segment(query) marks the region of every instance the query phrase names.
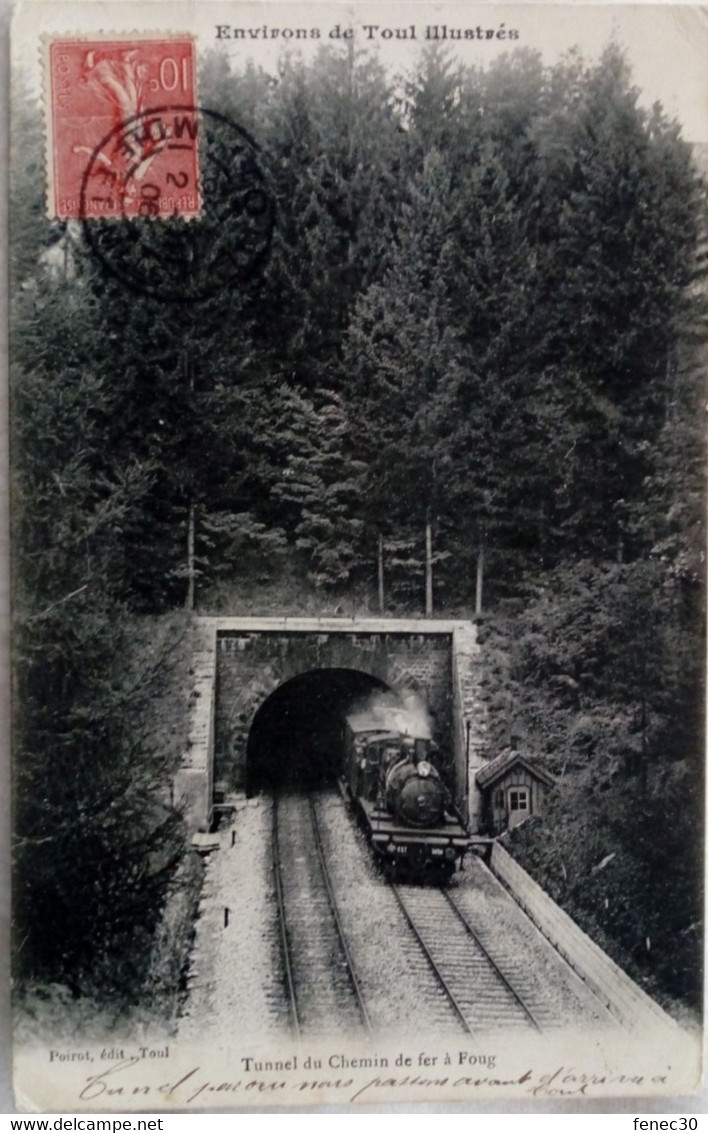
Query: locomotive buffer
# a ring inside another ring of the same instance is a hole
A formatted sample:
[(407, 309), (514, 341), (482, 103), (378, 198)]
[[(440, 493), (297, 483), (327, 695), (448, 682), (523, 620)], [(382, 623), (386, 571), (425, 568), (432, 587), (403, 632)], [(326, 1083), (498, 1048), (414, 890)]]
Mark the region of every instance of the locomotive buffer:
[(394, 860), (405, 859), (413, 870), (424, 870), (426, 860), (453, 863), (465, 853), (469, 846), (469, 839), (458, 819), (446, 811), (440, 824), (419, 831), (412, 828), (401, 829), (401, 825), (393, 816), (370, 801), (361, 799), (359, 803), (366, 816), (366, 822), (371, 832), (371, 841), (375, 851)]

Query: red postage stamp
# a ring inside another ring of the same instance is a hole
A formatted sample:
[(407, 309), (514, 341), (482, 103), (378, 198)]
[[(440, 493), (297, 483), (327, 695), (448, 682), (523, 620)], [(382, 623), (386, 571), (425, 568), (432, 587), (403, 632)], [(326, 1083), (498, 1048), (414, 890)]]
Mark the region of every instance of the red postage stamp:
[(198, 116), (196, 105), (196, 69), (194, 39), (186, 35), (159, 39), (136, 36), (129, 39), (54, 39), (48, 42), (45, 63), (47, 71), (48, 213), (51, 218), (68, 219), (162, 217), (191, 217), (200, 215)]

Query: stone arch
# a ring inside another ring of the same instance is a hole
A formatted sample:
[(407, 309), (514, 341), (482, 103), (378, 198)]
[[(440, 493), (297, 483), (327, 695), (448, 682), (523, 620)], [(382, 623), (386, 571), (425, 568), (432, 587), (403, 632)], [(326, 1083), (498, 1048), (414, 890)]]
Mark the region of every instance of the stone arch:
[(280, 784), (309, 789), (333, 780), (338, 771), (341, 753), (341, 732), (344, 715), (351, 705), (376, 690), (389, 690), (391, 686), (372, 674), (359, 669), (334, 667), (307, 670), (289, 678), (267, 694), (253, 715), (246, 745), (246, 786), (249, 793)]
[(452, 753), (459, 745), (452, 731), (453, 717), (452, 630), (422, 633), (411, 623), (394, 630), (398, 623), (386, 623), (387, 632), (381, 632), (379, 622), (343, 626), (340, 622), (335, 630), (323, 620), (299, 621), (296, 625), (279, 625), (259, 620), (220, 619), (215, 639), (216, 659), (216, 682), (213, 736), (213, 782), (217, 798), (248, 787), (247, 764), (252, 768), (254, 742), (251, 736), (251, 760), (247, 755), (252, 724), (262, 705), (283, 684), (312, 670), (355, 670), (400, 693), (416, 691), (430, 713), (435, 737), (446, 757), (453, 782)]

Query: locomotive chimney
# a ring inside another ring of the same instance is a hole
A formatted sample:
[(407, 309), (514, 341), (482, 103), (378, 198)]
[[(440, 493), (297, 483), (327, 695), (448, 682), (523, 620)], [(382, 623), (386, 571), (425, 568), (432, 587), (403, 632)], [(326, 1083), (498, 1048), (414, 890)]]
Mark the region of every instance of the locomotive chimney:
[(428, 740), (421, 738), (417, 738), (415, 741), (415, 745), (414, 760), (416, 764), (422, 761), (427, 760), (428, 756)]

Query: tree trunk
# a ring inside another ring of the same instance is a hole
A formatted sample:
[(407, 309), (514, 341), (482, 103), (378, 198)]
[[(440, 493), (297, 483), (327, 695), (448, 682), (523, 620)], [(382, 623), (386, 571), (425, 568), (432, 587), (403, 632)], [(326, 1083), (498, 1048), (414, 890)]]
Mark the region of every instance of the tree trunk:
[(623, 563), (624, 559), (624, 541), (623, 537), (622, 532), (619, 532), (617, 540), (617, 555), (616, 555), (618, 563)]
[(187, 547), (187, 568), (188, 584), (186, 602), (186, 607), (189, 612), (194, 611), (195, 595), (195, 574), (194, 553), (195, 531), (195, 511), (194, 504), (190, 503), (188, 520)]
[[(187, 574), (188, 584), (185, 604), (188, 611), (193, 612), (195, 601), (195, 567), (194, 560), (195, 524), (194, 489), (192, 483), (189, 488), (190, 499), (189, 504), (187, 540)], [(191, 404), (194, 387), (194, 375), (191, 363), (191, 355), (188, 345), (184, 353), (184, 366), (188, 395), (187, 399), (189, 412), (194, 412)]]
[(484, 547), (482, 543), (479, 549), (477, 559), (476, 583), (475, 600), (475, 614), (481, 614), (483, 606), (483, 584), (484, 562)]
[(425, 538), (426, 540), (425, 559), (425, 613), (426, 617), (432, 617), (433, 611), (433, 583), (432, 560), (432, 532), (429, 514), (426, 520)]

